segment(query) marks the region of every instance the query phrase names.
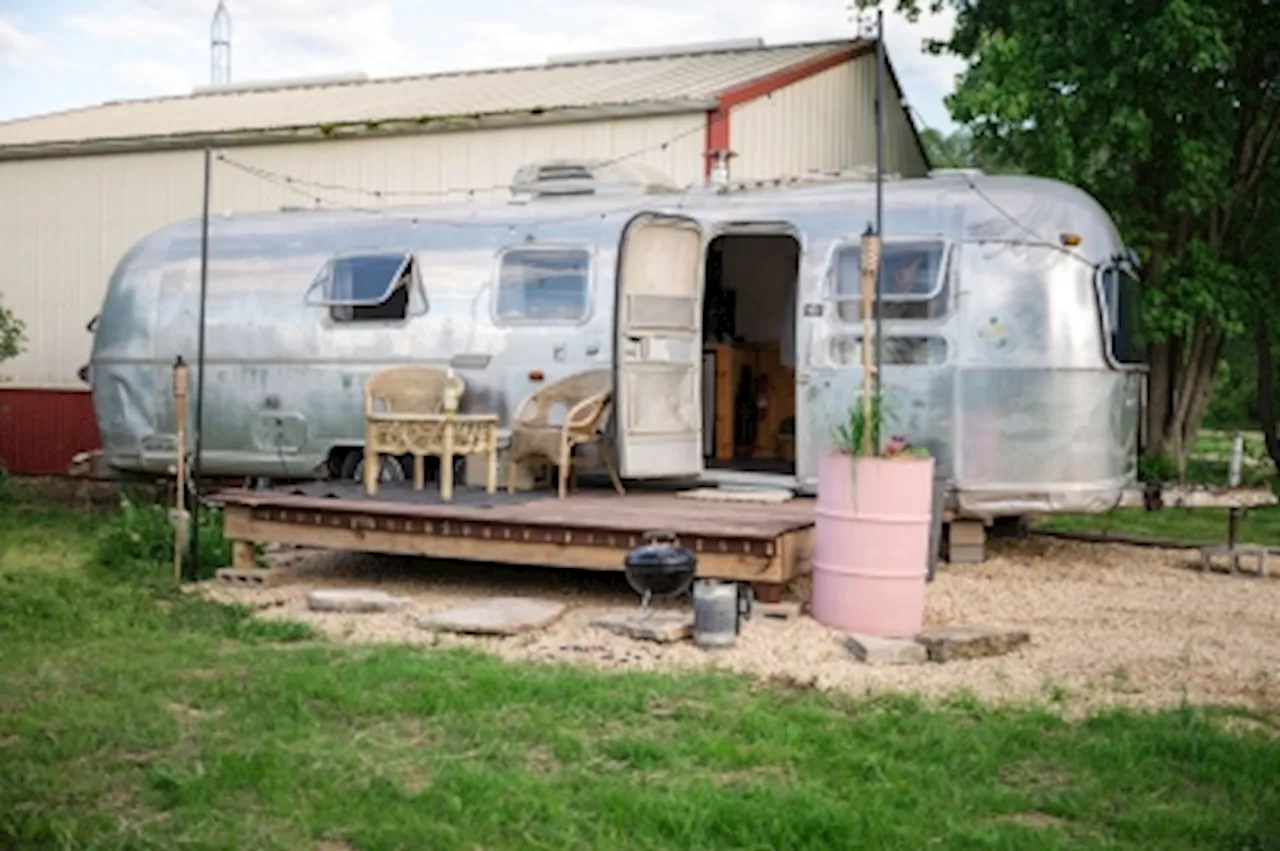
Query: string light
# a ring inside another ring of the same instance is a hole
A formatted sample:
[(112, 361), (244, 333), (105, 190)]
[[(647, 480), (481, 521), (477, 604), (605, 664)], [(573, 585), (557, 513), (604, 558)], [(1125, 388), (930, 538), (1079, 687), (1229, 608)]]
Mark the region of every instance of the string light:
[[(300, 196), (319, 209), (335, 212), (357, 212), (395, 221), (408, 221), (415, 225), (422, 224), (458, 227), (489, 227), (502, 223), (491, 220), (469, 220), (454, 218), (435, 218), (418, 213), (396, 212), (381, 208), (343, 203), (323, 196), (324, 192), (342, 192), (371, 197), (380, 201), (391, 198), (441, 199), (464, 194), (468, 201), (474, 201), (478, 193), (496, 193), (510, 191), (510, 184), (445, 188), (438, 190), (411, 190), (377, 189), (311, 180), (238, 161), (219, 151), (215, 156), (217, 161)], [(1035, 240), (1032, 244), (1059, 251), (1087, 264), (1084, 258), (1043, 237), (1021, 222), (987, 195), (967, 173), (960, 172), (968, 187), (988, 205)], [(705, 130), (705, 124), (699, 124), (662, 141), (603, 161), (598, 166), (607, 167), (657, 151), (666, 150), (673, 144)], [(630, 211), (635, 205), (630, 204), (616, 208), (522, 221), (522, 226), (529, 229), (550, 225), (582, 221)], [(809, 182), (826, 182), (819, 172), (806, 175), (789, 174), (776, 177), (733, 182), (739, 190), (769, 186), (794, 186)], [(686, 186), (674, 193), (676, 209), (683, 209), (694, 187)], [(933, 129), (914, 106), (903, 105), (925, 130)], [(722, 120), (721, 115), (712, 120)]]
[[(220, 151), (216, 156), (218, 161), (256, 177), (292, 189), (302, 188), (327, 192), (343, 192), (372, 197), (378, 200), (393, 198), (419, 199), (444, 198), (464, 194), (473, 199), (478, 192), (491, 193), (504, 192), (510, 189), (510, 184), (497, 184), (482, 186), (457, 187), (435, 190), (391, 189), (370, 189), (365, 187), (317, 181), (286, 174), (235, 160)], [(672, 144), (699, 133), (705, 132), (705, 125), (700, 123), (658, 143), (637, 149), (624, 154), (601, 161), (597, 167), (609, 167), (654, 152), (667, 150)], [(308, 193), (304, 193), (310, 200), (316, 197)], [(715, 120), (724, 120), (718, 116)]]

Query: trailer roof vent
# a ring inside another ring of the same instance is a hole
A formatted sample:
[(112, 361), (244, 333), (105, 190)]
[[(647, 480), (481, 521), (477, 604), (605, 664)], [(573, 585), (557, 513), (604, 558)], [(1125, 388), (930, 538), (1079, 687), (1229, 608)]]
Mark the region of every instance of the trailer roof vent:
[(602, 160), (573, 160), (563, 159), (529, 163), (518, 169), (513, 178), (511, 189), (516, 198), (523, 201), (535, 198), (612, 195), (661, 194), (679, 192), (678, 188), (667, 177), (656, 170), (639, 164)]

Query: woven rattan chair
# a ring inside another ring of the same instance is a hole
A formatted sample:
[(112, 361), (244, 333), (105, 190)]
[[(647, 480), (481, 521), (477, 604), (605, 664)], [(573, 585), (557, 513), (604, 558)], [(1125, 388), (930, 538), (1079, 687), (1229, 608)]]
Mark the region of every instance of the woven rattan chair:
[[(573, 471), (573, 451), (578, 446), (588, 444), (595, 445), (617, 492), (625, 494), (602, 430), (612, 399), (612, 373), (609, 369), (575, 374), (540, 389), (523, 400), (513, 418), (508, 463), (508, 491), (515, 491), (518, 463), (529, 458), (540, 458), (559, 468), (558, 497), (564, 499)], [(561, 406), (565, 409), (563, 422), (552, 422), (552, 413)]]

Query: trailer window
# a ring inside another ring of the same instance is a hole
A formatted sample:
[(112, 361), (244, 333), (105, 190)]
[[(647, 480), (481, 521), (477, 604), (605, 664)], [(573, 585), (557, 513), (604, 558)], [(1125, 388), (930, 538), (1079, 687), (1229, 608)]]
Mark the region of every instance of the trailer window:
[[(883, 366), (919, 366), (940, 365), (946, 361), (948, 350), (947, 342), (943, 337), (929, 336), (886, 336), (883, 340)], [(861, 366), (863, 358), (861, 335), (835, 337), (830, 344), (833, 363), (844, 366)]]
[(501, 256), (497, 297), (497, 314), (501, 321), (577, 321), (587, 316), (590, 258), (588, 251), (575, 249), (515, 249), (506, 252)]
[[(938, 240), (913, 240), (909, 241), (885, 241), (882, 252), (883, 319), (932, 319), (944, 316), (947, 309), (947, 279), (944, 266), (945, 244)], [(861, 321), (861, 245), (851, 244), (838, 250), (835, 265), (835, 299), (838, 303), (838, 314), (843, 321), (857, 323)]]
[(340, 257), (328, 261), (317, 276), (308, 294), (309, 303), (329, 306), (331, 318), (336, 322), (395, 320), (406, 318), (414, 276), (412, 259), (409, 255), (388, 253)]
[(1112, 359), (1117, 363), (1127, 365), (1141, 364), (1145, 362), (1145, 347), (1142, 336), (1141, 317), (1141, 296), (1138, 277), (1127, 269), (1112, 264), (1101, 271), (1101, 290), (1102, 302), (1107, 321), (1106, 325), (1109, 333), (1108, 345)]

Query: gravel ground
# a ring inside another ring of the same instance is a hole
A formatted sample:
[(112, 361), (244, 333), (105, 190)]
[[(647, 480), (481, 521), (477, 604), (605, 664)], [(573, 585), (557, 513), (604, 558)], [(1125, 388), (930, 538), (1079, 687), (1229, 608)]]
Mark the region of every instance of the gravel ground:
[[(979, 566), (942, 566), (928, 594), (927, 623), (1009, 626), (1030, 630), (1031, 643), (1004, 657), (906, 667), (874, 667), (855, 662), (838, 634), (804, 615), (790, 621), (755, 619), (747, 623), (735, 649), (704, 651), (687, 642), (669, 646), (633, 641), (590, 625), (605, 612), (635, 608), (638, 602), (620, 574), (453, 564), (386, 556), (294, 550), (273, 555), (273, 562), (297, 571), (293, 582), (270, 589), (233, 588), (206, 582), (202, 589), (216, 598), (260, 607), (263, 616), (305, 620), (339, 641), (475, 646), (517, 661), (565, 661), (614, 669), (653, 670), (716, 668), (797, 685), (859, 693), (905, 690), (936, 698), (966, 691), (989, 701), (1049, 703), (1069, 714), (1105, 706), (1152, 707), (1178, 705), (1182, 700), (1277, 708), (1280, 698), (1280, 580), (1198, 573), (1197, 552), (1167, 551), (1032, 538), (989, 542), (987, 562)], [(543, 631), (505, 639), (436, 635), (417, 626), (415, 616), (496, 595), (513, 595), (559, 600), (570, 606), (563, 618)], [(314, 588), (372, 587), (412, 599), (410, 610), (391, 614), (334, 614), (309, 612), (305, 595)], [(794, 590), (805, 595), (803, 578)]]

